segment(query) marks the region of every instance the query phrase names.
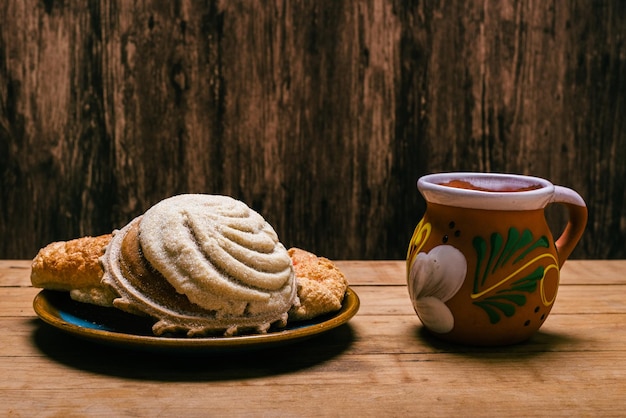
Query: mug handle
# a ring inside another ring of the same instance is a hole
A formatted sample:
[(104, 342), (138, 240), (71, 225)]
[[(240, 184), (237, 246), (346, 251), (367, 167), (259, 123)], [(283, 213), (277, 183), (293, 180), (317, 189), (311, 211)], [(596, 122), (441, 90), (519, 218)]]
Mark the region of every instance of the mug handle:
[(555, 242), (559, 260), (559, 269), (563, 265), (574, 249), (576, 245), (582, 236), (586, 226), (588, 215), (587, 207), (583, 199), (578, 193), (571, 189), (561, 186), (555, 186), (554, 193), (550, 203), (556, 203), (563, 204), (567, 208), (569, 217), (568, 222), (562, 234)]

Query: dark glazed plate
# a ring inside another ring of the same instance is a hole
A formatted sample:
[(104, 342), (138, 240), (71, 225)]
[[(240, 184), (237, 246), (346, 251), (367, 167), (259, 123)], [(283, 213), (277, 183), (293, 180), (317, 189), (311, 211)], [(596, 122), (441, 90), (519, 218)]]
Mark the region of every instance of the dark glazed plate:
[(155, 350), (208, 352), (215, 351), (228, 351), (240, 349), (255, 349), (291, 343), (315, 336), (335, 328), (345, 323), (355, 315), (359, 308), (360, 302), (358, 297), (352, 289), (348, 287), (341, 309), (337, 312), (308, 321), (289, 323), (286, 328), (272, 329), (266, 334), (245, 335), (229, 337), (212, 337), (194, 338), (154, 336), (151, 329), (153, 321), (147, 318), (137, 317), (112, 308), (105, 308), (78, 302), (71, 299), (68, 292), (44, 290), (37, 294), (33, 302), (33, 307), (37, 315), (45, 322), (67, 333), (97, 342), (125, 347)]

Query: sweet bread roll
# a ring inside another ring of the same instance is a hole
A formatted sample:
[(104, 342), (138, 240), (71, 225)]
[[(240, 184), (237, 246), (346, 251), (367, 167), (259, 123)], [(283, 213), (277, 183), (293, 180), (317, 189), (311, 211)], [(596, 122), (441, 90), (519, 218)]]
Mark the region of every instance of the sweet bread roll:
[(31, 281), (33, 286), (52, 290), (69, 291), (72, 299), (82, 302), (95, 304), (103, 306), (112, 306), (112, 302), (115, 296), (110, 290), (101, 284), (103, 272), (99, 263), (99, 259), (103, 254), (111, 238), (111, 233), (95, 237), (84, 237), (68, 241), (54, 242), (41, 249), (34, 259), (31, 268)]
[(120, 296), (113, 302), (115, 307), (134, 313), (142, 313), (158, 319), (152, 330), (158, 335), (174, 332), (183, 332), (190, 336), (220, 333), (231, 335), (244, 331), (265, 332), (273, 324), (285, 326), (289, 309), (297, 303), (296, 284), (290, 257), (273, 229), (261, 215), (251, 209), (242, 202), (226, 196), (202, 195), (179, 195), (160, 202), (114, 235), (101, 261), (105, 271), (103, 282), (111, 287)]
[(297, 280), (298, 294), (301, 305), (292, 307), (289, 313), (289, 320), (306, 320), (341, 309), (343, 299), (348, 286), (347, 280), (342, 272), (328, 259), (297, 248), (291, 248), (288, 252), (292, 260)]
[(218, 333), (229, 335), (245, 332), (265, 332), (272, 323), (282, 327), (286, 321), (305, 320), (340, 309), (347, 286), (345, 277), (330, 260), (296, 248), (286, 251), (271, 226), (258, 214), (241, 202), (225, 196), (197, 195), (179, 195), (159, 203), (118, 231), (97, 237), (85, 237), (65, 242), (55, 242), (40, 250), (32, 264), (31, 281), (34, 286), (70, 292), (71, 297), (77, 301), (121, 309), (132, 314), (152, 316), (156, 320), (153, 330), (156, 335), (182, 332), (190, 336)]

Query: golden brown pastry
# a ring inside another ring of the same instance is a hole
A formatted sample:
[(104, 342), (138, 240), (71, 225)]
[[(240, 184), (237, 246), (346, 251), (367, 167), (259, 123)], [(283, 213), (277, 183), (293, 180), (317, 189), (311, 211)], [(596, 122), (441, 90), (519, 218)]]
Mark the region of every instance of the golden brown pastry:
[(289, 320), (306, 320), (341, 309), (343, 299), (348, 286), (347, 280), (341, 271), (328, 259), (297, 248), (290, 248), (288, 252), (292, 260), (296, 276), (300, 306), (293, 306), (289, 313)]
[(223, 196), (183, 195), (158, 204), (117, 232), (96, 237), (85, 237), (65, 242), (54, 242), (42, 249), (33, 260), (31, 278), (33, 286), (70, 292), (72, 300), (120, 309), (133, 314), (153, 316), (156, 321), (153, 331), (158, 335), (171, 332), (183, 332), (190, 336), (219, 332), (229, 335), (245, 332), (265, 332), (272, 323), (283, 327), (287, 321), (307, 320), (340, 309), (347, 287), (347, 279), (330, 260), (297, 248), (286, 251), (267, 222), (243, 203)]
[(112, 302), (115, 296), (109, 289), (101, 284), (103, 273), (99, 260), (111, 239), (111, 233), (95, 237), (84, 237), (68, 241), (54, 242), (41, 249), (33, 260), (31, 274), (32, 286), (54, 290), (69, 291), (72, 299), (82, 302), (95, 304), (103, 306), (112, 306)]

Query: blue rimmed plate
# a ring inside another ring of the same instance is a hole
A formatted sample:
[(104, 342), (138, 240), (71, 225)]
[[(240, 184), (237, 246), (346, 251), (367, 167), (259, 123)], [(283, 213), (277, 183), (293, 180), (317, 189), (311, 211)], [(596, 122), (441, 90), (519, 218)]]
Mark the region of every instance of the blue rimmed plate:
[(358, 296), (352, 289), (348, 288), (340, 310), (332, 314), (315, 318), (310, 321), (295, 322), (288, 324), (286, 328), (271, 329), (265, 334), (244, 335), (229, 337), (213, 337), (191, 338), (154, 336), (151, 329), (153, 321), (147, 318), (137, 317), (112, 308), (106, 308), (74, 301), (69, 297), (69, 293), (49, 290), (43, 290), (37, 294), (33, 302), (34, 311), (46, 323), (56, 328), (79, 337), (97, 342), (125, 347), (155, 350), (173, 350), (205, 352), (263, 348), (296, 342), (324, 333), (348, 322), (358, 311), (360, 304)]

